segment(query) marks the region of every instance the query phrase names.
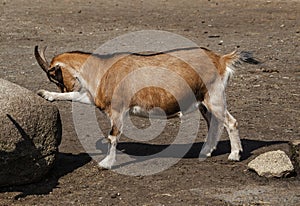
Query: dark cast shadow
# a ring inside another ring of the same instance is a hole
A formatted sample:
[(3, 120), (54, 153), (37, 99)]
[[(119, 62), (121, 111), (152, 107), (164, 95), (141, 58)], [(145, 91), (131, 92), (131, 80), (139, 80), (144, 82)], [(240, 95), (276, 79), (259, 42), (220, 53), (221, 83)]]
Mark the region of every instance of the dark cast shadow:
[(59, 187), (59, 179), (64, 176), (83, 166), (91, 161), (91, 157), (85, 153), (76, 154), (66, 153), (61, 153), (59, 152), (56, 159), (53, 167), (41, 181), (34, 183), (22, 185), (12, 186), (0, 187), (0, 193), (5, 192), (21, 192), (13, 198), (17, 199), (22, 198), (31, 195), (42, 195), (49, 194), (54, 189)]
[[(188, 144), (152, 144), (132, 142), (120, 142), (117, 146), (118, 150), (134, 158), (135, 160), (128, 163), (129, 164), (136, 162), (140, 162), (148, 160), (154, 157), (171, 158), (195, 159), (199, 158), (200, 152), (204, 143), (205, 142), (199, 142)], [(243, 152), (241, 154), (241, 161), (248, 159), (252, 155), (254, 151), (260, 148), (267, 147), (274, 145), (283, 144), (288, 143), (288, 141), (264, 141), (258, 140), (242, 139)], [(216, 150), (212, 154), (212, 156), (218, 156), (226, 154), (230, 155), (230, 141), (228, 140), (219, 141)], [(102, 142), (98, 141), (96, 144), (96, 148), (104, 148)], [(171, 147), (171, 149), (167, 152), (163, 151)], [(126, 162), (125, 164), (120, 165), (118, 167), (123, 166), (128, 164)], [(104, 154), (108, 151), (103, 151)], [(156, 156), (154, 155), (159, 154)]]
[[(43, 177), (40, 181), (33, 183), (22, 185), (10, 186), (6, 186), (0, 187), (0, 193), (5, 192), (20, 192), (20, 194), (14, 197), (17, 199), (25, 197), (29, 195), (36, 195), (49, 194), (54, 188), (58, 187), (59, 183), (58, 180), (62, 177), (72, 172), (76, 169), (86, 164), (91, 161), (91, 157), (88, 154), (84, 153), (77, 154), (63, 153), (58, 152), (53, 166)], [(15, 148), (12, 152), (0, 151), (0, 157), (4, 158), (9, 156), (14, 155), (13, 153), (19, 154), (20, 152), (25, 150), (30, 151), (35, 151), (32, 153), (32, 157), (25, 156), (26, 163), (29, 164), (35, 165), (35, 158), (42, 157), (42, 155), (36, 147), (32, 140), (22, 127), (14, 118), (7, 114), (7, 116), (16, 128), (21, 135), (24, 140), (17, 143)], [(21, 171), (19, 170), (23, 168), (16, 168), (19, 166), (15, 164), (13, 167), (9, 166), (12, 170)], [(48, 164), (42, 161), (38, 164)], [(22, 162), (22, 159), (18, 160)]]

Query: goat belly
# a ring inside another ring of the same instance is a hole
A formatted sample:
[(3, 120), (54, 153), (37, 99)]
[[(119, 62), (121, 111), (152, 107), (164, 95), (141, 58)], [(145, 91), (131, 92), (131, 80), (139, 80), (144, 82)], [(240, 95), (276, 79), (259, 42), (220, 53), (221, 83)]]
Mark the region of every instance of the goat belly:
[(177, 99), (169, 92), (162, 88), (154, 87), (148, 87), (144, 88), (136, 93), (131, 100), (130, 109), (130, 113), (134, 115), (146, 117), (150, 116), (153, 117), (166, 117), (164, 116), (171, 117), (178, 116), (179, 112), (185, 113), (185, 112), (193, 109), (197, 103), (193, 98), (189, 98), (186, 94), (177, 95)]

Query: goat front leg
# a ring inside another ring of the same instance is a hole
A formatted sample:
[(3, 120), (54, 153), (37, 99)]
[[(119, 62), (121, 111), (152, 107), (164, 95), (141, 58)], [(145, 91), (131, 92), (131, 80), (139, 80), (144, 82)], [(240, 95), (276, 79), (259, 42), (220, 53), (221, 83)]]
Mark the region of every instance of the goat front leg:
[(99, 165), (101, 168), (110, 169), (112, 168), (116, 161), (116, 149), (119, 138), (121, 134), (123, 123), (123, 114), (117, 113), (118, 112), (113, 112), (110, 118), (111, 120), (111, 130), (109, 134), (107, 139), (109, 140), (109, 148), (107, 156), (99, 163)]
[(63, 93), (51, 92), (44, 90), (40, 90), (36, 93), (40, 96), (49, 101), (74, 101), (87, 104), (92, 104), (92, 102), (87, 92), (69, 92)]
[(109, 150), (107, 155), (99, 164), (100, 167), (106, 169), (111, 169), (114, 164), (115, 164), (116, 160), (116, 148), (118, 140), (118, 137), (116, 136), (110, 135), (108, 136), (109, 144)]

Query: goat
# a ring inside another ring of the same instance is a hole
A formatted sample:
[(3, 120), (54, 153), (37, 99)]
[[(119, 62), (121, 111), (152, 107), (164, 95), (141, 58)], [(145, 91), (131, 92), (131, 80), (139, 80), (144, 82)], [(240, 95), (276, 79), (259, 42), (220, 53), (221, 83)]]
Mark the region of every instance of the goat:
[[(124, 114), (131, 112), (135, 114), (148, 113), (158, 108), (162, 109), (168, 117), (179, 116), (198, 108), (206, 120), (209, 130), (207, 140), (201, 151), (201, 155), (210, 156), (216, 146), (224, 125), (227, 130), (231, 145), (231, 152), (228, 158), (230, 160), (239, 161), (241, 152), (243, 151), (239, 135), (237, 120), (227, 111), (225, 99), (225, 88), (236, 64), (241, 61), (254, 64), (259, 63), (246, 52), (234, 52), (221, 56), (205, 48), (199, 47), (177, 49), (163, 52), (151, 53), (124, 53), (101, 55), (82, 52), (68, 52), (55, 56), (49, 65), (45, 57), (45, 49), (39, 52), (37, 45), (34, 51), (37, 62), (46, 73), (49, 80), (57, 85), (61, 93), (39, 90), (37, 94), (49, 101), (60, 100), (76, 101), (87, 104), (93, 104), (106, 114), (111, 120), (111, 129), (107, 138), (110, 145), (108, 155), (99, 163), (100, 167), (109, 169), (114, 165), (116, 158), (116, 146), (122, 131)], [(214, 124), (210, 124), (213, 118), (216, 120)], [(167, 85), (171, 92), (166, 89), (163, 85)]]

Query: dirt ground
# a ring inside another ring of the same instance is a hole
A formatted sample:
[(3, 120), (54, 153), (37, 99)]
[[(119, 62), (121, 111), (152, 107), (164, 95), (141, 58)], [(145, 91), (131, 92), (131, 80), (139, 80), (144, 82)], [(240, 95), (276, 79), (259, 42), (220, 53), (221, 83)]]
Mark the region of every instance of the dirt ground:
[[(300, 81), (300, 1), (296, 0), (283, 1), (275, 0), (245, 0), (241, 1), (227, 0), (222, 1), (212, 0), (156, 0), (152, 1), (140, 0), (127, 1), (107, 0), (100, 1), (90, 0), (35, 1), (31, 0), (0, 0), (0, 77), (18, 84), (35, 92), (39, 89), (57, 90), (55, 86), (48, 82), (46, 76), (38, 66), (33, 55), (34, 45), (48, 46), (47, 55), (48, 59), (59, 53), (75, 50), (79, 50), (92, 52), (105, 42), (125, 33), (142, 30), (162, 30), (176, 33), (190, 39), (198, 44), (223, 54), (237, 49), (251, 51), (264, 63), (258, 66), (244, 65), (237, 70), (227, 89), (228, 108), (239, 122), (241, 139), (244, 149), (241, 162), (231, 162), (227, 160), (230, 150), (227, 134), (223, 135), (216, 151), (212, 157), (200, 162), (198, 157), (206, 132), (204, 121), (195, 143), (188, 153), (175, 165), (159, 173), (148, 176), (133, 176), (123, 175), (107, 170), (99, 170), (95, 161), (86, 154), (77, 137), (71, 116), (71, 102), (54, 102), (60, 110), (63, 124), (63, 138), (56, 164), (47, 177), (39, 183), (0, 189), (0, 205), (300, 205), (300, 178), (296, 177), (267, 179), (258, 176), (247, 169), (248, 162), (263, 152), (278, 149), (288, 151), (288, 141), (300, 138), (300, 89), (299, 85)], [(164, 133), (153, 142), (140, 145), (149, 150), (156, 150), (159, 145), (166, 145), (176, 130), (171, 127), (165, 129)], [(121, 147), (130, 153), (134, 153), (130, 148), (130, 140), (121, 137)], [(99, 122), (107, 128), (108, 120), (102, 117)], [(144, 119), (137, 119), (137, 124), (143, 124)], [(174, 126), (180, 120), (173, 119)]]

